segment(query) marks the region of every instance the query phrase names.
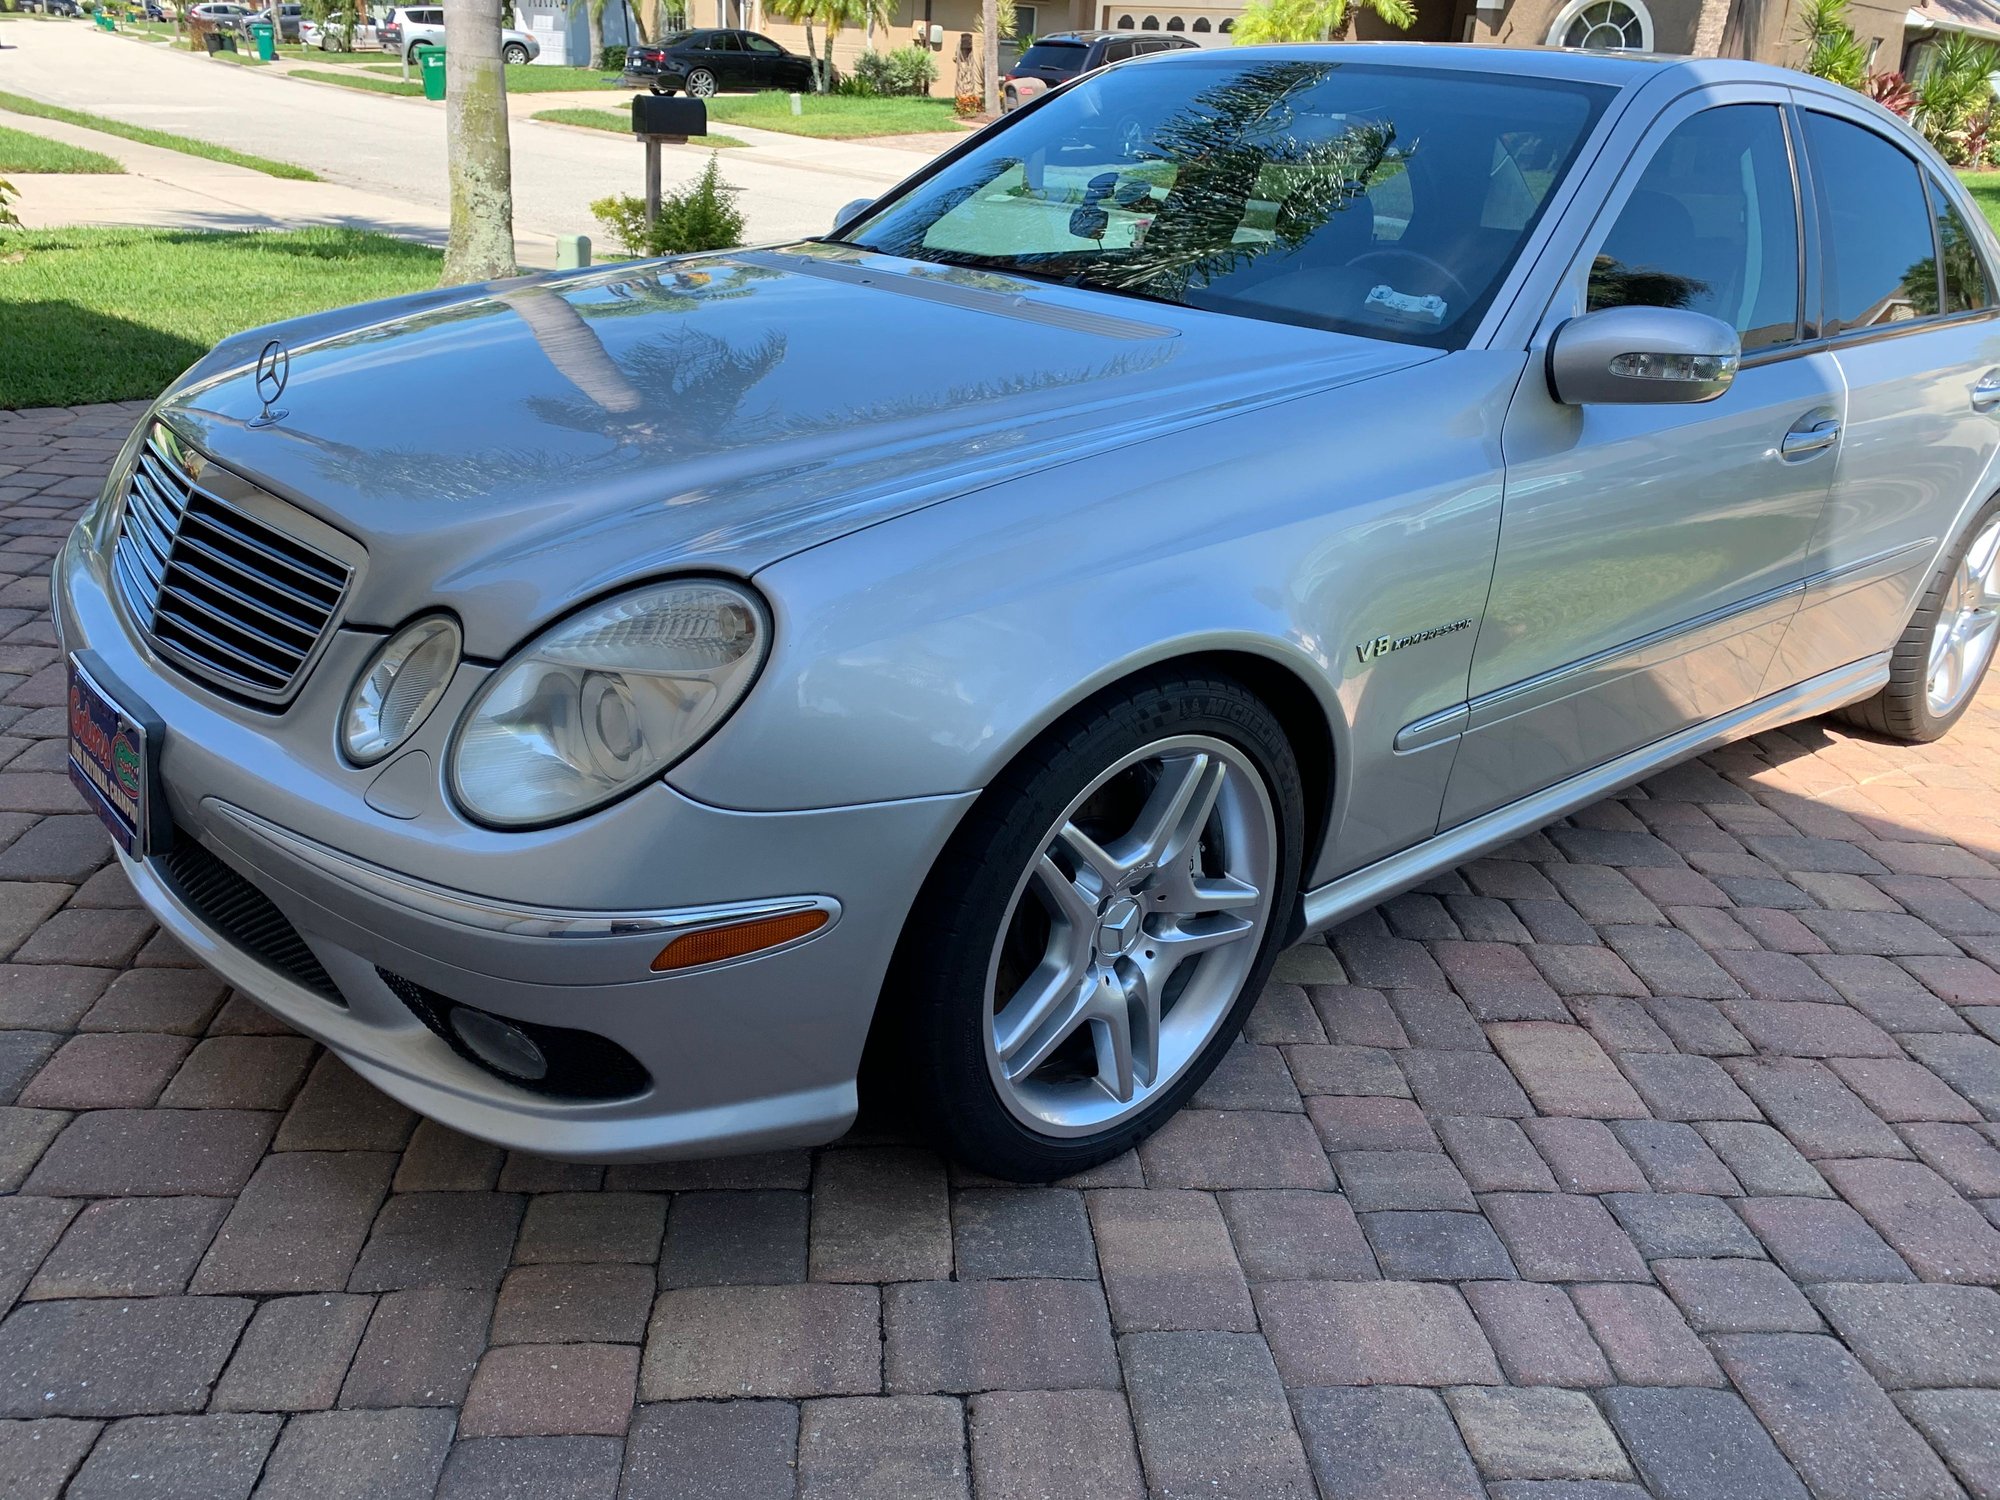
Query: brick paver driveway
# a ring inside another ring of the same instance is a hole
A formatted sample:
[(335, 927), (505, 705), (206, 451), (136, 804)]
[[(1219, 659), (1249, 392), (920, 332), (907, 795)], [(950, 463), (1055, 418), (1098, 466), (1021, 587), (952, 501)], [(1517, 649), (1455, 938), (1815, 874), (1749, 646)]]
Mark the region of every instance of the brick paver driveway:
[(135, 413), (97, 408), (0, 419), (0, 1193), (0, 1495), (38, 1497), (815, 1497), (1426, 1497), (1901, 1500), (2000, 1489), (2000, 724), (1985, 705), (1945, 745), (1911, 752), (1806, 724), (1673, 771), (1289, 953), (1240, 1046), (1191, 1108), (1136, 1154), (1056, 1189), (972, 1181), (907, 1141), (859, 1135), (813, 1154), (600, 1170), (510, 1156), (420, 1122), (205, 974), (151, 929), (62, 778), (61, 676), (45, 616), (47, 560)]

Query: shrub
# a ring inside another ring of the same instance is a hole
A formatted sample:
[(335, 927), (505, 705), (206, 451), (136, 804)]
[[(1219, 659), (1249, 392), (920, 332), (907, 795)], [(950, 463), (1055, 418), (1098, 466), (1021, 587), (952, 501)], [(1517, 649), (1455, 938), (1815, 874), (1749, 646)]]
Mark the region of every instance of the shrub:
[(977, 116), (983, 112), (985, 105), (983, 94), (976, 92), (957, 94), (954, 100), (955, 114), (963, 119)]
[(887, 93), (887, 69), (879, 55), (870, 52), (858, 59), (855, 72), (839, 79), (834, 91), (840, 95), (854, 97), (874, 97)]
[(10, 202), (17, 194), (11, 183), (4, 179), (0, 179), (0, 228), (11, 227), (19, 227), (20, 221), (10, 206)]
[(718, 161), (713, 155), (698, 182), (683, 192), (663, 194), (656, 223), (647, 225), (644, 198), (621, 194), (592, 203), (591, 210), (628, 256), (659, 256), (733, 248), (741, 243), (745, 219), (732, 200), (739, 190), (720, 181)]
[(928, 49), (917, 46), (907, 46), (891, 52), (886, 59), (891, 87), (889, 91), (897, 94), (926, 95), (938, 76), (937, 62)]
[(602, 49), (601, 60), (602, 70), (609, 72), (621, 72), (624, 67), (628, 50), (625, 44), (607, 44)]

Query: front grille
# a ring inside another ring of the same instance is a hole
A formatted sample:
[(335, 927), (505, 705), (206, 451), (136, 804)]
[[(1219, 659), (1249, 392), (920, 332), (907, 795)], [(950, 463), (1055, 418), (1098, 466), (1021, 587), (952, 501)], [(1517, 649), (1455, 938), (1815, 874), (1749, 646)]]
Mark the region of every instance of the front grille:
[(175, 894), (218, 933), (309, 990), (334, 1003), (345, 1005), (339, 990), (291, 922), (254, 884), (178, 829), (171, 844), (156, 865)]
[(175, 664), (232, 692), (270, 705), (288, 701), (331, 623), (351, 576), (347, 565), (231, 504), (200, 484), (174, 435), (157, 425), (149, 436), (129, 486), (114, 558), (116, 580), (125, 603), (154, 644)]

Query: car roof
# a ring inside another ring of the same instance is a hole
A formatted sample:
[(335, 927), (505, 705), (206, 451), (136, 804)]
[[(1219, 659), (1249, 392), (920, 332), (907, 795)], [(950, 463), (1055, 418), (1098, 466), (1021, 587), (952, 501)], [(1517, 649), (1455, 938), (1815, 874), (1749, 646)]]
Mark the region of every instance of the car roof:
[(1088, 29), (1069, 29), (1042, 34), (1035, 38), (1036, 43), (1051, 42), (1088, 42), (1100, 39), (1124, 36), (1136, 36), (1140, 34), (1130, 30)]
[[(1632, 88), (1670, 72), (1682, 74), (1690, 85), (1751, 81), (1797, 88), (1813, 84), (1811, 76), (1773, 65), (1728, 58), (1700, 59), (1657, 53), (1587, 51), (1580, 49), (1494, 47), (1462, 44), (1384, 41), (1263, 45), (1254, 48), (1254, 57), (1315, 61), (1334, 56), (1371, 65), (1565, 79)], [(1247, 49), (1199, 48), (1150, 60), (1148, 66), (1189, 66), (1221, 57), (1252, 56)]]

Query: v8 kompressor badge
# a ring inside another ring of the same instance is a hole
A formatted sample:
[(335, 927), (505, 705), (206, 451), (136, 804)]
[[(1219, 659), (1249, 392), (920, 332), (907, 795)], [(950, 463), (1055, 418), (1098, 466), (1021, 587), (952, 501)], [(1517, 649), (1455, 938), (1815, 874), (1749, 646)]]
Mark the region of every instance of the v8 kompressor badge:
[(1402, 636), (1380, 636), (1356, 646), (1357, 655), (1361, 663), (1366, 664), (1394, 651), (1467, 628), (1473, 623), (1468, 616), (1445, 624)]

